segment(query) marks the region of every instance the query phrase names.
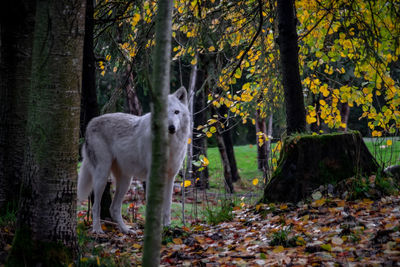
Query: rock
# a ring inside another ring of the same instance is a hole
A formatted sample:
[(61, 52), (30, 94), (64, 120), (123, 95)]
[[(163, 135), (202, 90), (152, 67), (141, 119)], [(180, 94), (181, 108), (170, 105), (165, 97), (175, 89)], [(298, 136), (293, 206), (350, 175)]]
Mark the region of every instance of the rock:
[(393, 176), (394, 178), (399, 179), (400, 179), (400, 165), (394, 165), (390, 166), (384, 169), (384, 173), (387, 175)]

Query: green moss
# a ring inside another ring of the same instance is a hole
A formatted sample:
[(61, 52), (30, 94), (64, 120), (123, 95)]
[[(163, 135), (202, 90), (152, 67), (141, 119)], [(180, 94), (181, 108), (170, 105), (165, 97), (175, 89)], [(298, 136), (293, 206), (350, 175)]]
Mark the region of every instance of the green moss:
[(11, 251), (6, 263), (6, 266), (35, 266), (39, 265), (44, 266), (66, 266), (73, 262), (73, 257), (74, 253), (68, 248), (62, 244), (54, 242), (33, 241), (31, 231), (26, 227), (22, 227), (16, 231)]

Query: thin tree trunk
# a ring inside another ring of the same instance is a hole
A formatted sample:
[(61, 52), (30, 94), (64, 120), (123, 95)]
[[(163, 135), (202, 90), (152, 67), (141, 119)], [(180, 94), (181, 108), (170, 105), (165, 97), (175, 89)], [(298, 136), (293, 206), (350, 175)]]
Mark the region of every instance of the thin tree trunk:
[[(193, 113), (193, 133), (192, 137), (193, 149), (193, 161), (198, 161), (201, 154), (207, 157), (207, 140), (202, 131), (197, 131), (198, 126), (207, 124), (207, 118), (206, 97), (205, 90), (202, 86), (206, 78), (205, 76), (206, 74), (204, 70), (206, 68), (204, 67), (197, 69), (196, 89), (194, 94)], [(208, 177), (209, 179), (208, 167), (204, 167), (200, 172), (198, 167), (193, 167), (193, 172), (192, 176), (194, 180), (200, 179), (196, 183), (196, 187), (204, 189), (209, 188), (209, 184)], [(201, 55), (198, 59), (202, 60)]]
[[(188, 107), (190, 114), (190, 120), (189, 135), (192, 139), (193, 131), (193, 104), (195, 88), (197, 77), (197, 64), (195, 64), (191, 66), (190, 78), (189, 83), (188, 93), (189, 97)], [(187, 149), (186, 172), (185, 170), (184, 180), (187, 180), (192, 181), (193, 177), (192, 178), (193, 166), (193, 142), (191, 141), (188, 145)], [(182, 222), (185, 226), (185, 188), (184, 184), (185, 184), (183, 180), (182, 193)]]
[(231, 172), (232, 182), (237, 182), (241, 180), (238, 170), (234, 151), (234, 147), (232, 138), (231, 133), (232, 129), (226, 129), (222, 132), (222, 136), (224, 144), (226, 150)]
[(84, 139), (86, 128), (90, 120), (100, 115), (99, 110), (97, 98), (96, 87), (95, 62), (93, 39), (94, 23), (94, 5), (93, 0), (86, 0), (87, 7), (85, 17), (85, 27), (84, 46), (82, 80), (82, 89), (81, 108), (80, 129), (81, 129), (80, 136)]
[(258, 109), (256, 112), (256, 131), (259, 135), (261, 132), (262, 136), (260, 137), (258, 136), (256, 137), (257, 141), (257, 155), (258, 169), (264, 173), (268, 170), (268, 164), (267, 145), (266, 140), (263, 136), (267, 135), (267, 129), (266, 125), (265, 118), (261, 117), (260, 111)]
[(221, 160), (223, 165), (225, 184), (225, 186), (228, 193), (234, 193), (234, 190), (232, 178), (232, 172), (230, 166), (226, 148), (222, 135), (221, 130), (218, 126), (217, 128), (217, 132), (215, 133), (217, 141), (219, 151), (221, 156)]
[(142, 114), (142, 107), (139, 100), (134, 83), (133, 75), (133, 71), (130, 64), (128, 64), (126, 73), (127, 77), (126, 78), (127, 80), (125, 88), (126, 94), (126, 98), (127, 102), (128, 110), (129, 113), (134, 115), (141, 116)]
[(266, 143), (267, 143), (266, 150), (266, 157), (267, 163), (268, 163), (270, 159), (271, 149), (271, 144), (273, 136), (273, 113), (271, 113), (268, 119), (268, 128), (267, 133), (268, 139)]
[(32, 61), (32, 73), (27, 73), (32, 79), (29, 99), (27, 129), (28, 147), (26, 152), (17, 227), (12, 249), (8, 262), (9, 266), (54, 266), (62, 264), (68, 265), (73, 262), (77, 250), (76, 229), (76, 186), (78, 151), (80, 104), (80, 92), (82, 68), (85, 3), (77, 0), (72, 6), (70, 1), (43, 1), (37, 0)]
[[(95, 64), (95, 60), (93, 43), (94, 21), (94, 5), (93, 0), (86, 0), (85, 28), (83, 57), (82, 78), (82, 94), (81, 101), (80, 124), (80, 138), (85, 138), (85, 134), (87, 126), (91, 119), (100, 115), (97, 98), (96, 85)], [(102, 196), (101, 205), (101, 219), (107, 219), (111, 218), (109, 210), (112, 201), (111, 192), (111, 183), (109, 180)], [(91, 201), (93, 204), (94, 197), (93, 192), (91, 195)]]
[(146, 217), (144, 243), (143, 258), (143, 267), (158, 266), (160, 262), (161, 236), (162, 224), (162, 213), (163, 199), (167, 177), (167, 166), (169, 149), (168, 144), (168, 136), (166, 115), (167, 113), (167, 100), (170, 89), (170, 75), (172, 20), (173, 0), (159, 0), (157, 3), (157, 10), (155, 32), (155, 39), (156, 43), (153, 57), (154, 67), (153, 76), (152, 107), (152, 158), (149, 189), (146, 210)]
[(342, 103), (340, 110), (341, 117), (341, 121), (344, 125), (345, 123), (345, 127), (340, 127), (340, 129), (339, 130), (343, 132), (347, 132), (347, 126), (350, 112), (350, 108), (348, 104), (349, 103)]
[(0, 214), (3, 214), (10, 210), (16, 210), (17, 208), (22, 173), (21, 168), (27, 142), (25, 132), (27, 115), (28, 97), (30, 82), (30, 77), (32, 53), (32, 42), (34, 29), (35, 1), (14, 1), (8, 3), (2, 4), (0, 18), (0, 29), (1, 33), (0, 42), (1, 46), (0, 61), (0, 80), (1, 84), (0, 93)]
[(280, 52), (280, 62), (282, 77), (282, 82), (284, 90), (287, 126), (287, 134), (289, 135), (296, 132), (304, 132), (306, 128), (306, 115), (304, 103), (304, 99), (300, 77), (298, 55), (298, 38), (296, 30), (296, 21), (294, 0), (278, 0), (277, 3), (278, 25), (279, 34), (278, 41)]

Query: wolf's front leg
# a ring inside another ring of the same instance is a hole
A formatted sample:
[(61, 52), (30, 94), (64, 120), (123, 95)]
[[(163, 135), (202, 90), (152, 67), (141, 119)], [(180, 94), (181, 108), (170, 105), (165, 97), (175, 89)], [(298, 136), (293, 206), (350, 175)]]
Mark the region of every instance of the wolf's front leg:
[(129, 176), (125, 176), (121, 175), (122, 176), (116, 177), (116, 191), (114, 197), (114, 198), (110, 207), (110, 213), (114, 221), (118, 224), (120, 231), (126, 234), (128, 233), (132, 233), (132, 231), (124, 222), (121, 214), (122, 204), (124, 197), (128, 190), (130, 185), (131, 179)]
[(164, 197), (163, 208), (162, 215), (163, 213), (163, 225), (166, 226), (170, 225), (171, 219), (171, 210), (172, 198), (174, 182), (174, 177), (167, 179), (167, 181), (165, 187)]

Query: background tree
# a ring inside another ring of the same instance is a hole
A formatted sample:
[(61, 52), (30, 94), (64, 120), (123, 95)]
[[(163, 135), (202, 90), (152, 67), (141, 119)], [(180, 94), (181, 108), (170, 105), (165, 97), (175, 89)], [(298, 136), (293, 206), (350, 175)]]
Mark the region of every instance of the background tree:
[[(85, 138), (86, 128), (91, 119), (100, 115), (100, 113), (97, 99), (96, 84), (96, 62), (94, 52), (94, 5), (93, 0), (86, 0), (85, 27), (84, 43), (83, 54), (82, 81), (81, 107), (80, 118), (80, 138)], [(100, 213), (101, 219), (106, 219), (111, 218), (109, 210), (112, 201), (111, 188), (111, 181), (108, 181), (102, 196), (101, 205), (101, 211)], [(93, 203), (95, 195), (91, 194), (91, 202)], [(84, 142), (80, 142), (80, 148), (83, 143)]]
[(160, 261), (161, 238), (162, 220), (162, 207), (165, 188), (165, 183), (168, 173), (167, 168), (169, 148), (168, 140), (167, 121), (166, 117), (168, 105), (168, 95), (170, 90), (171, 36), (173, 0), (159, 0), (157, 4), (156, 31), (155, 39), (156, 43), (153, 59), (152, 108), (152, 116), (151, 120), (152, 132), (152, 156), (151, 171), (149, 181), (148, 197), (147, 201), (143, 257), (143, 266), (158, 266)]
[(295, 132), (304, 132), (306, 129), (306, 116), (304, 102), (304, 98), (300, 76), (298, 58), (298, 38), (296, 28), (296, 24), (297, 20), (295, 14), (294, 0), (277, 0), (277, 6), (278, 28), (279, 33), (278, 42), (279, 46), (283, 89), (284, 89), (286, 113), (287, 133), (289, 135)]
[(1, 32), (0, 75), (1, 79), (0, 98), (0, 214), (4, 214), (8, 211), (16, 211), (18, 202), (22, 172), (24, 152), (26, 147), (26, 140), (25, 129), (27, 117), (28, 97), (28, 89), (30, 84), (30, 80), (32, 49), (32, 41), (35, 22), (35, 2), (16, 1), (12, 3), (5, 3), (1, 4)]
[(17, 226), (12, 249), (8, 262), (9, 266), (36, 265), (54, 266), (60, 264), (69, 264), (76, 253), (76, 164), (78, 157), (79, 120), (80, 108), (80, 86), (82, 71), (82, 60), (85, 8), (85, 3), (81, 1), (42, 1), (37, 1), (36, 10), (32, 60), (32, 73), (25, 73), (31, 77), (31, 88), (29, 92), (29, 99), (27, 129), (28, 146), (25, 155), (24, 169)]

